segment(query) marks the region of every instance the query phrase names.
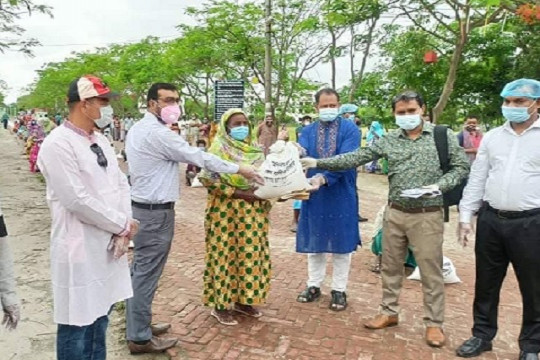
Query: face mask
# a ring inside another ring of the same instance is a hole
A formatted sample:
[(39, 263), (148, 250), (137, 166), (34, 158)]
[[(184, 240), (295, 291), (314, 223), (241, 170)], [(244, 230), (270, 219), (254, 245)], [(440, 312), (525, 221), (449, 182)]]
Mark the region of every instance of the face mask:
[(160, 117), (162, 121), (166, 124), (173, 124), (177, 123), (181, 115), (181, 110), (179, 106), (177, 105), (169, 105), (162, 108), (161, 107)]
[(420, 115), (418, 114), (413, 114), (411, 115), (397, 115), (395, 116), (396, 120), (396, 123), (401, 129), (406, 130), (412, 130), (416, 128), (421, 124), (422, 120)]
[(249, 127), (247, 126), (241, 126), (230, 129), (230, 136), (234, 139), (240, 141), (242, 141), (246, 139), (246, 138), (249, 134)]
[(304, 126), (306, 126), (310, 125), (310, 122), (308, 121), (304, 121)]
[(197, 147), (203, 151), (207, 150), (206, 149), (206, 147), (204, 146), (199, 146)]
[(514, 107), (502, 106), (502, 113), (505, 119), (506, 119), (511, 122), (516, 123), (522, 123), (528, 121), (531, 116), (531, 114), (529, 114), (528, 109), (536, 104), (537, 103), (533, 103), (530, 107), (524, 108), (526, 107)]
[(114, 113), (112, 106), (108, 105), (100, 108), (100, 118), (96, 120), (94, 120), (95, 125), (100, 129), (102, 129), (106, 127), (112, 123), (113, 117), (113, 111)]
[(355, 120), (355, 115), (350, 115), (348, 119), (354, 122)]
[(319, 110), (319, 117), (321, 121), (325, 122), (329, 122), (333, 121), (337, 118), (339, 114), (339, 110), (336, 108), (324, 108)]

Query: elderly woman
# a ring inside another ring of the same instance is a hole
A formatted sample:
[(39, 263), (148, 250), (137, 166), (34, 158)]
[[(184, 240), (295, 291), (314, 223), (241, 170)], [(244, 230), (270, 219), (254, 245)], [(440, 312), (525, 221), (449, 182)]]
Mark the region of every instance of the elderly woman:
[[(233, 316), (234, 312), (257, 318), (263, 315), (255, 306), (265, 303), (269, 288), (271, 273), (270, 252), (268, 239), (270, 202), (261, 199), (254, 195), (254, 187), (244, 177), (234, 174), (213, 174), (203, 170), (199, 177), (204, 186), (208, 188), (208, 197), (205, 222), (206, 240), (206, 248), (204, 280), (204, 305), (214, 308), (211, 313), (222, 325), (234, 325), (238, 323)], [(264, 155), (262, 149), (253, 143), (253, 128), (244, 112), (240, 109), (231, 109), (223, 115), (215, 138), (208, 151), (224, 159), (240, 164), (258, 166), (264, 161)]]

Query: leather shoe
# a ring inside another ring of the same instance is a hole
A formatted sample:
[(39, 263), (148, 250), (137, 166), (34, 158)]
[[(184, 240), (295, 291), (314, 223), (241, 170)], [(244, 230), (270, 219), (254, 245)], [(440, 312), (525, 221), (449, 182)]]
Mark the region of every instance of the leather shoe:
[(171, 325), (167, 323), (158, 323), (160, 324), (151, 325), (151, 331), (153, 336), (157, 336), (162, 335), (168, 332), (168, 331), (171, 327)]
[(160, 338), (153, 336), (146, 344), (140, 345), (132, 341), (128, 341), (128, 347), (131, 354), (154, 353), (158, 353), (163, 352), (168, 349), (173, 347), (177, 344), (178, 340), (177, 338)]
[(527, 353), (523, 351), (520, 351), (520, 355), (519, 360), (539, 360), (538, 353)]
[(425, 338), (428, 345), (434, 347), (442, 347), (445, 343), (445, 336), (443, 330), (439, 327), (427, 327), (426, 329), (426, 333)]
[(483, 352), (492, 350), (492, 342), (482, 339), (473, 336), (467, 340), (456, 350), (456, 356), (461, 357), (467, 358), (479, 356)]
[(391, 316), (383, 314), (379, 314), (364, 324), (365, 327), (369, 329), (382, 329), (384, 328), (398, 325), (398, 316), (396, 315)]

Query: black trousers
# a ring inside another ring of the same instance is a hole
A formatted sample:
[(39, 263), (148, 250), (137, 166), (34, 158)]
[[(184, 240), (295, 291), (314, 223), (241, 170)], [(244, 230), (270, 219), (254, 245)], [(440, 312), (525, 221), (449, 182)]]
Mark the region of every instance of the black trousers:
[(510, 262), (513, 267), (518, 281), (523, 303), (522, 328), (519, 337), (519, 346), (522, 351), (536, 353), (540, 352), (540, 215), (514, 219), (505, 219), (483, 207), (480, 211), (478, 218), (475, 249), (476, 261), (476, 275), (475, 296), (473, 309), (474, 319), (473, 336), (487, 340), (491, 340), (496, 336), (500, 290)]

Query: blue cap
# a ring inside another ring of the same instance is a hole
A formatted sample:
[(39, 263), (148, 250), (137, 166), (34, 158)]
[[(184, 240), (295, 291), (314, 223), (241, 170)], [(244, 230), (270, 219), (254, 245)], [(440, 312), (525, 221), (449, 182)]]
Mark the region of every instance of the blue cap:
[(342, 115), (346, 113), (356, 113), (358, 110), (358, 106), (357, 106), (353, 104), (344, 104), (340, 107), (339, 112), (339, 114)]
[(507, 84), (502, 91), (500, 95), (505, 98), (506, 97), (526, 97), (536, 99), (540, 98), (540, 81), (532, 79), (519, 79), (514, 81)]

